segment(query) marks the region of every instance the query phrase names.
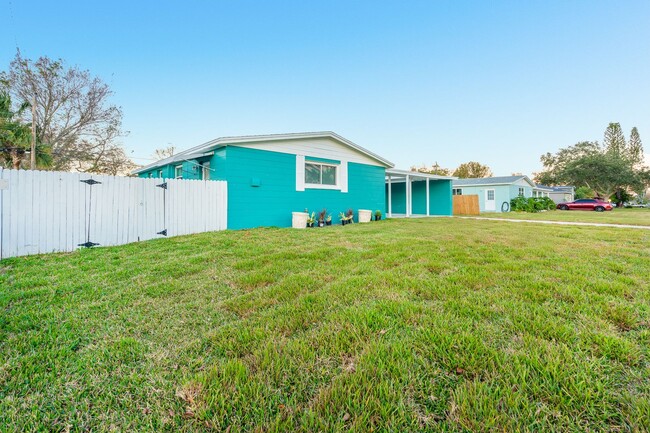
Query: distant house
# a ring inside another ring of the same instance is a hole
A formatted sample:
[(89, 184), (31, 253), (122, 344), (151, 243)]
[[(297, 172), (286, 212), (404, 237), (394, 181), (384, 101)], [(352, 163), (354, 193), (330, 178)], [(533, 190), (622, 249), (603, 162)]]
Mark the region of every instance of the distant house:
[(227, 180), (227, 225), (229, 229), (238, 229), (265, 226), (289, 227), (292, 223), (292, 212), (317, 211), (326, 208), (336, 223), (339, 213), (351, 208), (357, 213), (358, 209), (379, 210), (384, 214), (401, 213), (408, 217), (416, 214), (433, 215), (452, 215), (451, 178), (406, 172), (393, 169), (393, 164), (380, 156), (332, 132), (315, 132), (218, 138), (136, 170), (134, 174), (148, 178), (176, 178), (200, 180)]
[(538, 187), (550, 188), (551, 191), (548, 196), (556, 203), (569, 202), (573, 201), (575, 198), (575, 186), (563, 186), (545, 187), (539, 184)]
[(549, 187), (538, 187), (531, 179), (524, 175), (519, 175), (515, 176), (509, 176), (482, 178), (462, 179), (453, 180), (452, 185), (452, 195), (478, 195), (479, 201), (479, 207), (481, 212), (505, 212), (509, 210), (511, 200), (517, 196), (530, 197), (539, 197), (550, 196), (551, 190)]

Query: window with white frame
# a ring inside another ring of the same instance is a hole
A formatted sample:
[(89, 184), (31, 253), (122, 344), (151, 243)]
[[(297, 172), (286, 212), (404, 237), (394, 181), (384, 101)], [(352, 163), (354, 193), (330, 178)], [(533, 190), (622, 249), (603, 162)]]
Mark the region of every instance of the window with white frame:
[(523, 197), (525, 195), (524, 193), (525, 189), (523, 187), (519, 187), (518, 191), (518, 195)]
[(462, 195), (462, 188), (452, 188), (452, 195)]
[(158, 178), (163, 178), (163, 170), (161, 169), (162, 170), (158, 170)]
[(180, 179), (184, 178), (183, 177), (183, 167), (182, 165), (179, 165), (175, 166), (175, 178)]
[(487, 200), (491, 201), (495, 200), (495, 191), (493, 190), (487, 190)]
[(305, 186), (337, 186), (337, 172), (338, 166), (336, 165), (310, 161), (305, 161)]

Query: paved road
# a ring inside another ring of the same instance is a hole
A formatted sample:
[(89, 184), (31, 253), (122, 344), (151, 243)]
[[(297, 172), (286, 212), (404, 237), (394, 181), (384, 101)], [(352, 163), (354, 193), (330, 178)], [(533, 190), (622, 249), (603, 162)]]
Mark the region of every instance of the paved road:
[(622, 228), (626, 228), (646, 230), (650, 230), (650, 226), (644, 226), (624, 224), (598, 223), (575, 222), (540, 220), (525, 220), (519, 219), (497, 218), (474, 217), (462, 216), (458, 216), (454, 218), (483, 220), (504, 221), (518, 223), (527, 223), (548, 224), (561, 225), (582, 226), (603, 227)]

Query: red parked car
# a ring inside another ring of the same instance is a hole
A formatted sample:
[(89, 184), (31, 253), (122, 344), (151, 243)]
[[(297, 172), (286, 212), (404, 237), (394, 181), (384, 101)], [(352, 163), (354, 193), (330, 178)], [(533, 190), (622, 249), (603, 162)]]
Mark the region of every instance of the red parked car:
[(614, 208), (611, 203), (604, 201), (600, 199), (579, 199), (572, 202), (560, 203), (556, 206), (557, 209), (564, 210), (587, 210), (600, 212), (605, 211), (610, 211)]

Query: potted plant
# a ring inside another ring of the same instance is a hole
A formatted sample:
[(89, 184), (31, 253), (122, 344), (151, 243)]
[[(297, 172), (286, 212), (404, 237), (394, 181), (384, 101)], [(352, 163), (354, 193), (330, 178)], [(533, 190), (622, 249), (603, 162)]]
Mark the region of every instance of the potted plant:
[(320, 227), (324, 227), (325, 225), (325, 221), (327, 213), (327, 211), (328, 210), (324, 209), (320, 211), (318, 217), (318, 226)]
[(315, 218), (315, 214), (313, 211), (310, 216), (307, 219), (307, 227), (312, 228), (314, 227)]
[(381, 220), (382, 214), (380, 210), (376, 210), (375, 213), (375, 221), (377, 221)]
[(346, 213), (346, 218), (347, 216), (348, 223), (353, 223), (354, 214), (354, 210), (350, 208)]
[(326, 218), (325, 223), (327, 226), (331, 226), (332, 224), (332, 217), (330, 213)]
[(348, 222), (346, 215), (342, 212), (341, 213), (340, 211), (339, 216), (341, 223), (341, 225), (346, 225)]

